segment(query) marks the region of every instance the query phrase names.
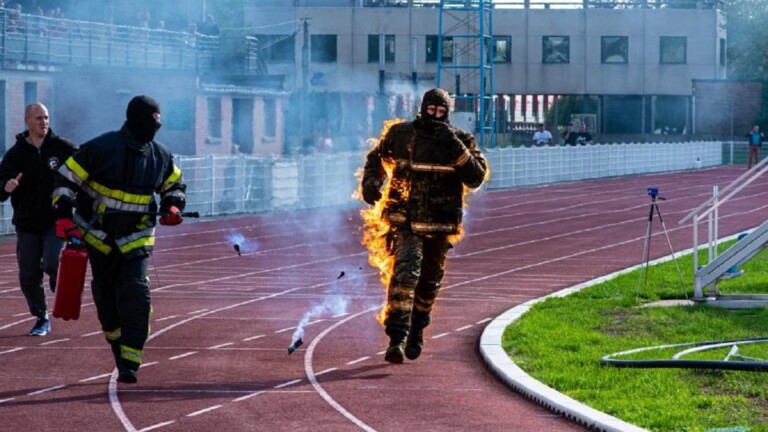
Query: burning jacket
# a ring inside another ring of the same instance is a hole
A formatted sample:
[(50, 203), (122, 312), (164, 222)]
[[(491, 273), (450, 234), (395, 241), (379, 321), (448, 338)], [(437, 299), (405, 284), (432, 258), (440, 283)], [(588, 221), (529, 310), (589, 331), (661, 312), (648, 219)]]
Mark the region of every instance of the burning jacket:
[(445, 234), (454, 234), (458, 232), (462, 219), (464, 188), (477, 188), (484, 182), (487, 169), (487, 163), (483, 154), (477, 147), (471, 134), (446, 124), (441, 133), (434, 128), (434, 123), (418, 118), (414, 121), (392, 125), (378, 145), (369, 152), (364, 169), (363, 184), (382, 185), (391, 168), (390, 186), (383, 214), (393, 225), (408, 225), (413, 232), (424, 234), (440, 233)]
[(148, 213), (157, 212), (157, 205), (154, 198), (155, 193), (160, 194), (162, 210), (174, 205), (180, 210), (184, 210), (186, 185), (182, 183), (181, 171), (173, 162), (172, 156), (168, 149), (153, 140), (145, 144), (138, 142), (125, 126), (120, 130), (103, 134), (82, 145), (76, 153), (67, 159), (59, 171), (53, 196), (53, 202), (59, 217), (70, 217), (73, 205), (76, 211), (72, 217), (75, 223), (86, 233), (85, 240), (91, 247), (105, 254), (109, 254), (115, 245), (124, 256), (137, 256), (151, 252), (155, 240), (154, 235), (156, 216)]

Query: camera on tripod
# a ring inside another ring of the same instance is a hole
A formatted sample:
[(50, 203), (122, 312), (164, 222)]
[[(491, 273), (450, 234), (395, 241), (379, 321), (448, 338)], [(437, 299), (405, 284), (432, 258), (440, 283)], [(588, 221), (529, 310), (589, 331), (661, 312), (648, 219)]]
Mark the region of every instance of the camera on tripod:
[(653, 198), (657, 197), (659, 192), (658, 189), (659, 188), (652, 188), (648, 187), (647, 190), (648, 195), (652, 197)]

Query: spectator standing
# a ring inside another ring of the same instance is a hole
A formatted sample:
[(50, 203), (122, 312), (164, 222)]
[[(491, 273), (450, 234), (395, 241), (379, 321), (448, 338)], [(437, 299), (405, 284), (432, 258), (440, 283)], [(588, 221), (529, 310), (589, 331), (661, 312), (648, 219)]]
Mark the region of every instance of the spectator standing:
[(586, 125), (587, 124), (583, 123), (580, 126), (580, 130), (577, 136), (576, 140), (579, 145), (591, 145), (592, 143), (592, 138), (591, 134), (587, 131)]
[(537, 126), (537, 131), (534, 133), (533, 138), (534, 145), (539, 146), (544, 146), (549, 145), (552, 141), (552, 136), (550, 132), (544, 129), (544, 124), (540, 122)]
[(566, 127), (566, 130), (563, 135), (563, 139), (564, 145), (568, 145), (575, 146), (577, 145), (578, 132), (574, 131), (573, 127), (573, 123), (569, 122)]
[(48, 274), (50, 290), (55, 293), (59, 255), (64, 243), (56, 236), (54, 228), (54, 215), (50, 205), (50, 198), (54, 188), (54, 176), (56, 171), (75, 150), (75, 146), (70, 142), (57, 136), (49, 127), (49, 116), (47, 108), (42, 103), (34, 103), (26, 106), (24, 119), (28, 129), (16, 136), (16, 141), (0, 162), (0, 201), (5, 201), (10, 197), (13, 210), (12, 222), (15, 226), (17, 241), (16, 250), (20, 286), (27, 302), (30, 313), (37, 318), (34, 327), (29, 331), (29, 336), (44, 336), (50, 332), (50, 328), (43, 277)]
[(756, 165), (759, 161), (759, 152), (765, 139), (764, 133), (760, 132), (760, 128), (759, 125), (754, 125), (752, 131), (746, 135), (749, 141), (748, 169), (751, 169), (753, 160)]

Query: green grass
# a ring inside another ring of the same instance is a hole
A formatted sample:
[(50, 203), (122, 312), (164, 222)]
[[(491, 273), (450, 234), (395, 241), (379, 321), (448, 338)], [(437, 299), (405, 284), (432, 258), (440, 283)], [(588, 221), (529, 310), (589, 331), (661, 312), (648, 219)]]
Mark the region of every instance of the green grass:
[[(579, 401), (630, 423), (655, 431), (706, 431), (711, 429), (745, 427), (752, 431), (768, 431), (768, 373), (685, 369), (636, 369), (601, 366), (600, 359), (605, 355), (636, 348), (668, 344), (768, 336), (768, 309), (730, 310), (705, 306), (639, 307), (640, 304), (661, 299), (678, 299), (693, 295), (692, 256), (677, 257), (683, 275), (683, 286), (672, 261), (649, 268), (647, 287), (637, 296), (638, 272), (629, 273), (562, 298), (551, 298), (537, 304), (519, 320), (506, 329), (502, 342), (504, 348), (518, 365), (536, 379)], [(768, 293), (768, 254), (764, 251), (742, 266), (745, 276), (718, 283), (722, 293)], [(740, 354), (768, 359), (768, 344), (740, 345)], [(725, 349), (693, 355), (686, 359), (722, 359), (729, 350)], [(677, 349), (642, 354), (633, 358), (670, 358)]]

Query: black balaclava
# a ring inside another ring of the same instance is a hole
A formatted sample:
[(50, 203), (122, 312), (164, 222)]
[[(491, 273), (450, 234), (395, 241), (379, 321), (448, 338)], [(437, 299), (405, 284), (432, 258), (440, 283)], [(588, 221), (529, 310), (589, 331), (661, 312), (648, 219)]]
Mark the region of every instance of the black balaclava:
[[(427, 121), (435, 121), (448, 122), (448, 111), (450, 108), (450, 95), (445, 90), (438, 88), (434, 88), (427, 91), (423, 96), (420, 111), (421, 118)], [(433, 115), (427, 114), (427, 107), (430, 105), (446, 107), (446, 112), (443, 118), (438, 119)]]
[(146, 143), (152, 141), (156, 133), (162, 125), (154, 119), (153, 114), (160, 112), (159, 104), (149, 96), (141, 95), (133, 98), (129, 103), (126, 112), (126, 126), (137, 140), (142, 143)]

